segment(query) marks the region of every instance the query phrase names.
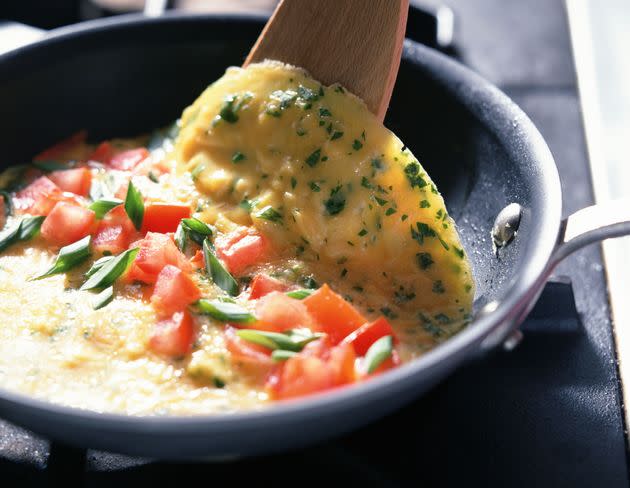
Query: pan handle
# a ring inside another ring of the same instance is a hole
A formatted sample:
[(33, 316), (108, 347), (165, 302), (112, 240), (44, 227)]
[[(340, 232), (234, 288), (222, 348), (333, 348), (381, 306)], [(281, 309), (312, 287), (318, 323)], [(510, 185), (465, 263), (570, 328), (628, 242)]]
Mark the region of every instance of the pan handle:
[[(530, 288), (521, 302), (521, 306), (504, 317), (501, 325), (482, 342), (481, 347), (482, 354), (491, 350), (502, 344), (504, 348), (511, 351), (523, 336), (518, 327), (525, 319), (535, 304), (549, 277), (557, 265), (572, 253), (590, 244), (603, 241), (607, 239), (630, 235), (630, 199), (620, 199), (598, 204), (578, 210), (562, 221), (558, 239), (554, 250), (544, 271)], [(497, 306), (497, 302), (490, 302), (481, 310), (480, 314), (493, 313)]]

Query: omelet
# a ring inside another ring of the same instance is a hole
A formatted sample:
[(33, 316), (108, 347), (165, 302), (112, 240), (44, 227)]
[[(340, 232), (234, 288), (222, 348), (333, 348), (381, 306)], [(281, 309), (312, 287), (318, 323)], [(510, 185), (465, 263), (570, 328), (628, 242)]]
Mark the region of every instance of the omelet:
[(463, 328), (469, 321), (475, 287), (470, 264), (442, 197), (416, 157), (352, 94), (339, 85), (323, 86), (302, 69), (275, 62), (230, 69), (199, 96), (173, 127), (144, 136), (92, 144), (78, 135), (36, 156), (32, 165), (7, 170), (0, 176), (7, 219), (0, 241), (0, 386), (79, 408), (135, 414), (201, 414), (268, 407), (278, 400), (315, 393), (362, 380), (417, 357)]

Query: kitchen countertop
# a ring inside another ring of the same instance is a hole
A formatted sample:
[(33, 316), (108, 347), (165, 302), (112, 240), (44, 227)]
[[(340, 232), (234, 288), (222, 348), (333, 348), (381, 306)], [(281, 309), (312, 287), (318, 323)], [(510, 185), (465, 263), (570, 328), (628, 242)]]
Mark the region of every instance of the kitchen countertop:
[[(22, 486), (61, 479), (68, 486), (84, 481), (88, 486), (129, 486), (154, 481), (182, 484), (205, 475), (212, 484), (223, 478), (236, 485), (252, 482), (263, 485), (307, 479), (309, 484), (353, 482), (369, 486), (572, 486), (629, 486), (622, 408), (604, 273), (599, 246), (593, 246), (575, 254), (561, 265), (557, 273), (571, 277), (581, 321), (561, 312), (553, 317), (529, 319), (523, 327), (525, 339), (512, 353), (498, 353), (464, 367), (424, 397), (400, 411), (354, 433), (327, 443), (283, 455), (226, 463), (171, 464), (150, 462), (116, 455), (87, 451), (86, 472), (81, 474), (82, 453), (56, 446), (49, 457), (50, 443), (0, 421), (0, 478), (22, 480)], [(593, 201), (566, 17), (562, 0), (447, 0), (457, 16), (456, 44), (462, 60), (503, 89), (529, 114), (549, 144), (559, 168), (564, 195), (564, 216)]]

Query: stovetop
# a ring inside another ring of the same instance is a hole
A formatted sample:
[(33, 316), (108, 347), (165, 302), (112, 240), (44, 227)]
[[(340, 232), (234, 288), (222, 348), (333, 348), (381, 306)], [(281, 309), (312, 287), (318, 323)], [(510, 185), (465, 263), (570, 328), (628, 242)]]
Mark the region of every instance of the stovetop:
[[(183, 485), (199, 478), (213, 484), (224, 481), (239, 486), (251, 481), (263, 486), (274, 484), (361, 484), (365, 486), (554, 486), (629, 486), (622, 406), (604, 271), (599, 247), (592, 246), (573, 255), (556, 272), (564, 276), (547, 287), (536, 309), (522, 327), (525, 338), (514, 351), (497, 353), (467, 365), (424, 397), (394, 414), (346, 436), (302, 450), (274, 456), (226, 462), (166, 463), (56, 445), (0, 420), (0, 477), (2, 486), (133, 486), (144, 483)], [(565, 215), (592, 203), (593, 197), (564, 5), (561, 0), (447, 0), (458, 20), (455, 39), (460, 59), (499, 86), (527, 112), (547, 140), (558, 165), (563, 189)]]

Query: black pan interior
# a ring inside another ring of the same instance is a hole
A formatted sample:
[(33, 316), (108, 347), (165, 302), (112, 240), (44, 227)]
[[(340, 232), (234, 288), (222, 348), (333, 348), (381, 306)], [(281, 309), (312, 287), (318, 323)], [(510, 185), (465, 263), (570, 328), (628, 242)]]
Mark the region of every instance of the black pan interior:
[[(262, 28), (262, 19), (213, 17), (149, 22), (141, 25), (131, 22), (98, 29), (93, 32), (62, 37), (25, 55), (7, 56), (0, 65), (0, 139), (0, 165), (5, 166), (28, 161), (33, 154), (55, 141), (81, 128), (87, 128), (92, 140), (138, 134), (170, 123), (211, 82), (220, 76), (227, 66), (240, 64)], [(478, 286), (478, 302), (502, 297), (523, 258), (521, 250), (527, 246), (535, 215), (543, 203), (535, 200), (537, 180), (527, 166), (515, 161), (514, 148), (507, 147), (440, 84), (418, 61), (418, 51), (407, 44), (386, 123), (411, 149), (432, 176), (446, 199), (449, 210), (458, 223), (466, 249), (471, 257)], [(514, 200), (527, 208), (520, 237), (497, 259), (492, 250), (490, 231), (494, 218), (501, 208)]]

